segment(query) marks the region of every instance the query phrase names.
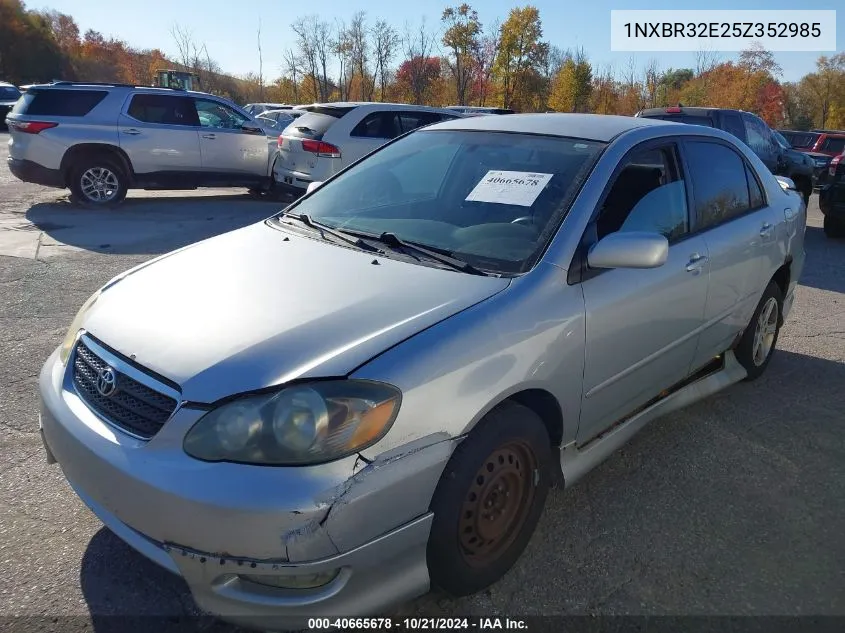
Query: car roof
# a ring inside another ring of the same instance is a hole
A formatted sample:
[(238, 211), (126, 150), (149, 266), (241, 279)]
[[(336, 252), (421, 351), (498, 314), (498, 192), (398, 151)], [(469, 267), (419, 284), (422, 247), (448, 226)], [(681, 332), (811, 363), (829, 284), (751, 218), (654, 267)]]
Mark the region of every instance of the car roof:
[(17, 88), (18, 87), (13, 84), (8, 82), (0, 81), (0, 86), (9, 87), (13, 87)]
[(399, 103), (383, 102), (348, 101), (344, 102), (332, 102), (305, 104), (296, 107), (300, 109), (310, 107), (317, 107), (328, 108), (332, 107), (345, 108), (353, 108), (369, 106), (380, 107), (388, 106), (392, 108), (428, 110), (435, 111), (445, 111), (445, 108), (436, 107), (421, 105), (416, 105)]
[(425, 129), (446, 129), (537, 134), (588, 139), (606, 142), (627, 131), (644, 127), (684, 126), (686, 124), (651, 119), (612, 115), (555, 113), (536, 114), (514, 114), (504, 117), (468, 117), (435, 124)]
[[(706, 106), (667, 106), (665, 107), (644, 109), (640, 111), (639, 115), (662, 114), (705, 114), (716, 111), (745, 113), (745, 111), (737, 109)], [(748, 114), (754, 114), (749, 112)]]

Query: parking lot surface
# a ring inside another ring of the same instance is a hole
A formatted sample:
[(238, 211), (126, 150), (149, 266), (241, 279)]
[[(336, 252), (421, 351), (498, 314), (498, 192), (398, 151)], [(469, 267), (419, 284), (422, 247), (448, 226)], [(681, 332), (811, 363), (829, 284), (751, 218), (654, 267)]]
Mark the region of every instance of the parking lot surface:
[[(807, 260), (795, 304), (767, 373), (758, 382), (736, 385), (709, 399), (657, 421), (570, 490), (552, 491), (542, 521), (523, 557), (502, 581), (483, 593), (457, 600), (432, 593), (398, 609), (396, 615), (664, 614), (749, 615), (845, 615), (845, 295), (845, 243), (824, 238), (816, 196), (812, 196), (806, 240)], [(91, 292), (119, 272), (165, 251), (263, 219), (285, 203), (250, 200), (243, 190), (211, 190), (196, 192), (135, 192), (116, 210), (91, 211), (70, 206), (64, 192), (16, 182), (5, 167), (5, 135), (0, 133), (0, 431), (0, 559), (4, 571), (0, 589), (0, 616), (72, 616), (81, 629), (99, 631), (112, 615), (190, 615), (198, 613), (183, 581), (142, 558), (105, 529), (74, 495), (57, 466), (46, 465), (37, 432), (36, 377), (44, 360), (61, 340), (75, 312)], [(201, 625), (208, 630), (231, 630), (229, 626), (209, 619)]]

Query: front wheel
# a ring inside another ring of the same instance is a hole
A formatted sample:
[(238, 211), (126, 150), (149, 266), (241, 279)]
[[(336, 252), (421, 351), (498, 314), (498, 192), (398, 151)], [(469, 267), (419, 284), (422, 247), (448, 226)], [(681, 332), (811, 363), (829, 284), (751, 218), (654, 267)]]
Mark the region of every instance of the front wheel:
[(96, 158), (82, 159), (80, 166), (71, 171), (69, 185), (75, 202), (90, 206), (107, 206), (122, 202), (128, 192), (128, 180), (122, 169), (112, 161), (107, 158)]
[(747, 370), (746, 382), (754, 380), (762, 375), (771, 359), (774, 352), (782, 322), (782, 312), (783, 298), (781, 290), (776, 283), (770, 281), (755, 311), (749, 324), (735, 349), (736, 360)]
[(434, 516), (427, 551), (427, 560), (432, 583), (451, 595), (460, 596), (477, 592), (499, 580), (514, 564), (528, 543), (540, 517), (551, 482), (551, 449), (549, 436), (542, 421), (531, 409), (515, 403), (507, 402), (490, 412), (455, 450), (438, 484), (431, 506)]

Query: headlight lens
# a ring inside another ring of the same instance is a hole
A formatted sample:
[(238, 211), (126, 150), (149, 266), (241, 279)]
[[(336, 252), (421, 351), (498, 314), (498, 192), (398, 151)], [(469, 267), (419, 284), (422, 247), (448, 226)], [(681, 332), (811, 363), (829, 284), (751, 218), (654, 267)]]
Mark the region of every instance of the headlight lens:
[(398, 411), (402, 395), (395, 387), (383, 383), (351, 380), (332, 380), (292, 386), (275, 393), (244, 397), (221, 406), (202, 417), (187, 434), (184, 441), (184, 450), (193, 457), (207, 461), (226, 461), (262, 465), (302, 465), (328, 462), (353, 453), (374, 443), (388, 431)]
[(101, 291), (100, 289), (88, 298), (79, 310), (72, 322), (62, 343), (60, 350), (60, 361), (66, 365), (85, 316), (100, 296)]

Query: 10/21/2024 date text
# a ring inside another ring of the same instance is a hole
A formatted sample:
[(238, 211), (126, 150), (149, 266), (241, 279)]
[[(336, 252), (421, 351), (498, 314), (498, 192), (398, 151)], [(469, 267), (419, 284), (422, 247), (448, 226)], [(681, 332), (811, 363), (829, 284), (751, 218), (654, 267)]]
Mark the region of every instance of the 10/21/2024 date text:
[(397, 619), (387, 618), (318, 618), (308, 619), (308, 630), (339, 630), (343, 631), (366, 630), (426, 630), (435, 631), (458, 630), (527, 630), (528, 626), (524, 620), (517, 618), (487, 617), (461, 618), (423, 617)]

